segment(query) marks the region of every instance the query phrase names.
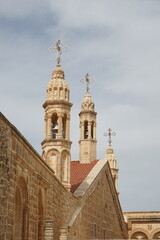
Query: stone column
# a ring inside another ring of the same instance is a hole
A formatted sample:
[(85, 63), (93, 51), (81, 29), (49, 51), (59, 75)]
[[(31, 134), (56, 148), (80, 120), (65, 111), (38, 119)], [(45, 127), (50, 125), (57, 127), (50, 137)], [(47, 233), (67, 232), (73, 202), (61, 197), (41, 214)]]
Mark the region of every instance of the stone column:
[(70, 116), (67, 116), (66, 123), (66, 139), (69, 140), (70, 138)]
[(84, 139), (84, 122), (81, 122), (80, 127), (80, 132), (81, 140)]
[(51, 129), (51, 115), (48, 115), (46, 124), (47, 128), (46, 130), (47, 134), (47, 137), (51, 137), (52, 136)]
[(92, 122), (90, 120), (88, 123), (88, 139), (91, 139), (91, 128)]
[(96, 123), (94, 123), (93, 130), (93, 139), (96, 140)]
[(67, 240), (67, 237), (68, 231), (67, 227), (62, 227), (60, 230), (60, 240)]
[(45, 235), (45, 240), (53, 240), (54, 239), (53, 236), (53, 221), (51, 220), (46, 220)]
[(62, 139), (62, 115), (60, 112), (58, 115), (58, 134), (57, 139)]

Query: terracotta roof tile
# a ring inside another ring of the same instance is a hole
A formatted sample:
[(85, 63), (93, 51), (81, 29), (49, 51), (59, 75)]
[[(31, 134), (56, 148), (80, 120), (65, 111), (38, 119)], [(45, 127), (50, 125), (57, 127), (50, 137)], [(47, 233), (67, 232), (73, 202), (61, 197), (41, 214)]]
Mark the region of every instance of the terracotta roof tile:
[(95, 160), (90, 163), (82, 163), (81, 165), (79, 161), (71, 161), (71, 191), (73, 194), (78, 187), (83, 181), (87, 176), (89, 173), (99, 160)]

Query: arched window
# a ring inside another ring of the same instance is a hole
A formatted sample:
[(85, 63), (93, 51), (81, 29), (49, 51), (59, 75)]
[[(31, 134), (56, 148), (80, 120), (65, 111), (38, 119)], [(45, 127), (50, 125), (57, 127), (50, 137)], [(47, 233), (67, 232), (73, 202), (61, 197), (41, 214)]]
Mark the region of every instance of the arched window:
[(52, 150), (47, 153), (47, 157), (46, 157), (48, 165), (54, 170), (54, 171), (56, 175), (57, 169), (57, 162), (58, 154), (56, 150)]
[(55, 112), (52, 116), (51, 129), (52, 136), (55, 140), (57, 138), (58, 132), (58, 118), (56, 113)]
[(84, 139), (88, 139), (88, 121), (85, 121), (84, 124)]

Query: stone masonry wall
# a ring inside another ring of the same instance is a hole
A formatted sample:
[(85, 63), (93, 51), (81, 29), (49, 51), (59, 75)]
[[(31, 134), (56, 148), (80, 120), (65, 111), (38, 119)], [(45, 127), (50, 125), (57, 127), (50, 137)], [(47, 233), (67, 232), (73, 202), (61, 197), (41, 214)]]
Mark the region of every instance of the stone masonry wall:
[[(15, 127), (13, 127), (1, 114), (0, 119), (0, 217), (0, 240), (16, 240), (17, 229), (21, 227), (21, 222), (20, 218), (16, 228), (15, 216), (16, 206), (17, 202), (15, 202), (16, 196), (16, 190), (18, 195), (19, 188), (23, 199), (24, 200), (19, 202), (19, 209), (23, 206), (22, 218), (24, 227), (23, 231), (24, 236), (23, 239), (34, 240), (40, 238), (41, 230), (40, 225), (42, 222), (42, 235), (44, 231), (46, 219), (53, 221), (53, 233), (54, 239), (59, 239), (60, 231), (61, 226), (65, 225), (74, 209), (77, 201), (77, 198), (67, 191), (56, 178), (53, 171), (52, 171), (31, 146), (17, 130)], [(44, 234), (40, 239), (44, 239)], [(19, 212), (20, 217), (21, 212)]]
[(106, 168), (100, 177), (96, 179), (85, 195), (80, 198), (79, 213), (76, 218), (74, 222), (70, 224), (69, 231), (69, 235), (68, 239), (73, 240), (80, 239), (78, 240), (97, 239), (104, 239), (104, 234), (106, 239), (120, 239), (127, 238), (128, 234), (126, 224), (125, 224), (119, 204), (117, 201), (117, 197), (115, 196), (116, 192), (115, 188), (112, 183), (111, 174), (108, 164), (107, 164)]

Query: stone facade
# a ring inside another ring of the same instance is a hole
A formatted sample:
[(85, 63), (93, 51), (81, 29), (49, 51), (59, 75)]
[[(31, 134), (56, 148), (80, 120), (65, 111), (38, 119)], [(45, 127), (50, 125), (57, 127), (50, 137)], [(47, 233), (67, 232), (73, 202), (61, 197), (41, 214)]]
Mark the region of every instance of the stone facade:
[(125, 220), (126, 221), (128, 225), (128, 231), (130, 240), (131, 239), (160, 239), (160, 212), (156, 212), (152, 211), (154, 212), (123, 212)]
[(87, 185), (86, 193), (82, 195), (78, 193), (71, 194), (56, 177), (52, 168), (46, 163), (26, 140), (10, 122), (1, 114), (0, 117), (0, 139), (1, 137), (0, 154), (1, 159), (0, 166), (1, 175), (0, 180), (1, 184), (0, 189), (1, 193), (0, 198), (0, 240), (16, 240), (25, 239), (33, 240), (73, 239), (93, 239), (96, 231), (96, 237), (102, 238), (102, 233), (111, 238), (127, 238), (127, 230), (125, 225), (109, 167), (107, 163), (104, 164), (103, 168), (93, 180), (92, 184)]
[(84, 181), (75, 192), (74, 195), (80, 198), (79, 206), (77, 206), (75, 213), (72, 217), (74, 221), (71, 219), (69, 226), (69, 239), (81, 239), (79, 240), (88, 239), (120, 239), (127, 238), (127, 230), (126, 225), (124, 222), (118, 197), (114, 184), (111, 173), (109, 165), (107, 161), (101, 160), (95, 166)]
[(13, 240), (28, 239), (32, 240), (39, 239), (44, 239), (46, 224), (49, 221), (53, 221), (53, 231), (54, 239), (59, 239), (61, 226), (65, 225), (75, 207), (77, 200), (59, 181), (55, 176), (53, 170), (49, 167), (32, 147), (17, 130), (17, 129), (6, 120), (2, 114), (0, 117), (0, 138), (1, 142), (0, 149), (0, 169), (1, 173), (0, 178), (0, 217), (0, 240), (8, 240), (15, 239)]

